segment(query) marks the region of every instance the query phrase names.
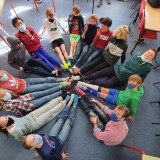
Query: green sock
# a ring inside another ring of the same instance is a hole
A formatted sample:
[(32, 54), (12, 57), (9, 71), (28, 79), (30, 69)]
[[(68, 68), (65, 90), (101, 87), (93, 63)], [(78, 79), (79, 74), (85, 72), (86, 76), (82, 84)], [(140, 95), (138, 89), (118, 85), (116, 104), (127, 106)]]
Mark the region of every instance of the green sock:
[(67, 63), (65, 62), (67, 61), (64, 61), (62, 62), (66, 69), (69, 69), (69, 67)]

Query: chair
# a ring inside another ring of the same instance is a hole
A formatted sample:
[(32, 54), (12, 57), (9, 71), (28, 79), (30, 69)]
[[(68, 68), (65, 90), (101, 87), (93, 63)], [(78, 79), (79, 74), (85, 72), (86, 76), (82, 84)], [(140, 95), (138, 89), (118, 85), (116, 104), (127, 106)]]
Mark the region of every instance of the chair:
[(122, 144), (121, 146), (128, 149), (138, 152), (142, 154), (142, 160), (160, 160), (160, 158), (148, 155), (146, 155), (144, 151), (140, 149), (129, 146), (125, 145)]

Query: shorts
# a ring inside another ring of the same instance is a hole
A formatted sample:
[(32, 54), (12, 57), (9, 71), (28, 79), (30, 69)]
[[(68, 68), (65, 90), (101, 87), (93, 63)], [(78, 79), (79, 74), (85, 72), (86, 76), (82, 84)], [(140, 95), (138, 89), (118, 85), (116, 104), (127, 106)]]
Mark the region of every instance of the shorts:
[(58, 38), (60, 39), (57, 39), (51, 42), (52, 48), (55, 50), (56, 47), (60, 47), (63, 43), (64, 45), (64, 40), (62, 38)]
[(111, 103), (112, 104), (117, 105), (117, 97), (118, 99), (119, 90), (113, 89), (109, 89), (109, 92), (107, 96), (106, 97), (105, 102)]
[(70, 41), (74, 41), (74, 42), (78, 43), (79, 39), (80, 39), (80, 35), (78, 34), (70, 34)]

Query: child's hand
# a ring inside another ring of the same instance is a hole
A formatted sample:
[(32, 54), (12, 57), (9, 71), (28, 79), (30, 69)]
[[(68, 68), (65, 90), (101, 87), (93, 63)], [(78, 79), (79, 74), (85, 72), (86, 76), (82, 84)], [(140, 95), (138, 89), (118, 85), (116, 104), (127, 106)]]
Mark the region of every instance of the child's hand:
[(140, 85), (143, 87), (145, 87), (145, 84), (143, 83)]
[(135, 117), (131, 116), (129, 116), (128, 119), (132, 122), (136, 121), (135, 120)]
[(60, 155), (62, 155), (62, 160), (67, 160), (69, 158), (69, 154), (68, 153), (64, 153), (64, 152)]
[(24, 70), (23, 67), (20, 67), (19, 70), (22, 71)]
[(85, 38), (85, 34), (83, 33), (81, 37), (82, 37), (83, 40)]
[(40, 156), (37, 151), (36, 153), (35, 151), (34, 156), (36, 158), (40, 157)]
[(98, 37), (100, 37), (101, 33), (100, 34), (100, 29), (98, 29), (96, 35)]
[(90, 119), (91, 123), (96, 124), (97, 122), (97, 117), (90, 117)]
[(65, 34), (69, 34), (68, 35), (70, 34), (68, 30), (67, 32), (65, 29)]
[(99, 101), (93, 98), (89, 101), (91, 102), (96, 103), (100, 102)]
[(87, 32), (88, 30), (88, 25), (87, 23), (84, 27), (84, 32)]
[(26, 29), (25, 31), (25, 35), (26, 33), (30, 38), (31, 36), (31, 35), (29, 31), (29, 30)]

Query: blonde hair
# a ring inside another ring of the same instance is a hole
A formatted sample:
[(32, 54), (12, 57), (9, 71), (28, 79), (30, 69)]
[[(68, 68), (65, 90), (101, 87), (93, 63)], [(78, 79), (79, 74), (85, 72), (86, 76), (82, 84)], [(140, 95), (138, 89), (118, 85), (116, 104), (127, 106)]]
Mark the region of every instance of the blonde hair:
[(46, 16), (48, 16), (52, 18), (53, 18), (54, 14), (54, 12), (52, 8), (48, 7), (46, 10)]
[(120, 25), (119, 27), (114, 30), (113, 35), (114, 36), (120, 39), (127, 40), (128, 39), (129, 31), (129, 27), (126, 25)]
[(79, 5), (74, 5), (72, 9), (72, 11), (75, 11), (78, 15), (80, 13), (80, 9)]
[(95, 14), (91, 14), (88, 19), (88, 20), (93, 19), (98, 23), (98, 16)]
[(134, 74), (129, 77), (129, 81), (132, 80), (138, 82), (136, 83), (140, 85), (144, 82), (142, 82), (142, 79), (138, 74)]

